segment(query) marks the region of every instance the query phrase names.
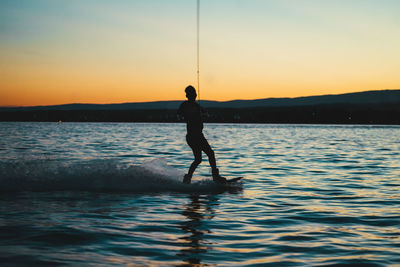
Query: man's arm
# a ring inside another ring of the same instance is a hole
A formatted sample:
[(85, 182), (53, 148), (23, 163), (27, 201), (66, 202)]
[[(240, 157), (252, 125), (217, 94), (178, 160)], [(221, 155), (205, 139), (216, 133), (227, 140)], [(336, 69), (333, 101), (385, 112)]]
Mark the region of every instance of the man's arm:
[(200, 105), (199, 103), (198, 106), (199, 104), (200, 115), (203, 120), (209, 117), (209, 114), (206, 109), (201, 106)]
[(181, 103), (181, 104), (177, 112), (178, 118), (180, 119), (184, 118), (184, 114), (185, 102)]

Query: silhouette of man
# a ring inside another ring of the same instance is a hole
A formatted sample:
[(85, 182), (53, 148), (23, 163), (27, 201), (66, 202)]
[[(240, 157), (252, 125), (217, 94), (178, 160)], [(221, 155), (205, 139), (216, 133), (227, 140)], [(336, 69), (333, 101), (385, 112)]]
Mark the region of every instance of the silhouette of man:
[(193, 152), (194, 156), (194, 160), (189, 169), (188, 173), (184, 175), (183, 182), (189, 184), (191, 181), (192, 176), (195, 170), (202, 160), (202, 151), (205, 152), (208, 157), (210, 165), (212, 169), (212, 176), (214, 181), (218, 183), (225, 183), (227, 180), (219, 175), (219, 171), (216, 165), (216, 161), (214, 152), (207, 141), (202, 132), (203, 128), (202, 112), (204, 111), (199, 104), (195, 102), (197, 95), (195, 88), (190, 85), (185, 89), (186, 95), (188, 100), (183, 102), (180, 106), (178, 111), (178, 115), (183, 116), (186, 122), (187, 126), (187, 131), (186, 140), (188, 144), (191, 148)]

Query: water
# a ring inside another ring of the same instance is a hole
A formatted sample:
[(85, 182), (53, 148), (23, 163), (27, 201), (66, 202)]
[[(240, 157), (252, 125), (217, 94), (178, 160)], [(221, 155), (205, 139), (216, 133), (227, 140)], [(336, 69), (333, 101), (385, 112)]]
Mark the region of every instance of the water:
[(48, 265), (85, 266), (89, 265), (110, 266), (350, 266), (393, 266), (400, 263), (400, 126), (252, 125), (206, 124), (205, 134), (215, 151), (221, 173), (229, 177), (245, 176), (243, 183), (229, 188), (221, 188), (212, 183), (206, 157), (195, 175), (192, 186), (179, 182), (192, 160), (191, 152), (185, 141), (185, 124), (80, 123), (0, 123), (0, 261), (2, 266), (39, 266)]

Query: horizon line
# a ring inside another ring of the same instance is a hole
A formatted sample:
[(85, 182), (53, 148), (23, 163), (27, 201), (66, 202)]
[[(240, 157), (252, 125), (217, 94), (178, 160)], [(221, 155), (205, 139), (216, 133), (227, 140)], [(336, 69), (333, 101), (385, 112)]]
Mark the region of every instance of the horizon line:
[[(136, 102), (102, 103), (73, 102), (60, 104), (36, 105), (27, 106), (21, 105), (1, 105), (0, 108), (17, 108), (40, 107), (56, 106), (75, 105), (109, 105), (132, 104), (149, 103), (170, 102), (181, 101), (185, 101), (185, 99), (175, 100), (170, 100), (144, 101)], [(305, 98), (310, 97), (327, 96), (342, 95), (360, 93), (368, 92), (387, 91), (396, 91), (400, 90), (400, 89), (374, 89), (376, 90), (354, 91), (346, 93), (334, 94), (325, 94), (313, 95), (293, 97), (271, 97), (251, 99), (235, 99), (222, 101), (216, 100), (211, 100), (207, 99), (197, 100), (198, 101), (209, 101), (222, 103), (236, 101), (252, 101), (256, 100), (279, 99), (288, 99)]]

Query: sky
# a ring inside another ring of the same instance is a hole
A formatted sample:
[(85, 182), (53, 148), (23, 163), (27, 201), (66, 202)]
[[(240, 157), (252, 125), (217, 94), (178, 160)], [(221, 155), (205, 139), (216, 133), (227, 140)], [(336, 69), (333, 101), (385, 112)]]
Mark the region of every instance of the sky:
[[(0, 106), (53, 105), (71, 103), (114, 103), (168, 100), (184, 100), (184, 88), (190, 84), (197, 86), (196, 65), (197, 37), (196, 0), (10, 0), (0, 0)], [(236, 99), (253, 99), (275, 97), (292, 97), (400, 88), (400, 0), (200, 0), (200, 99), (225, 101)]]

